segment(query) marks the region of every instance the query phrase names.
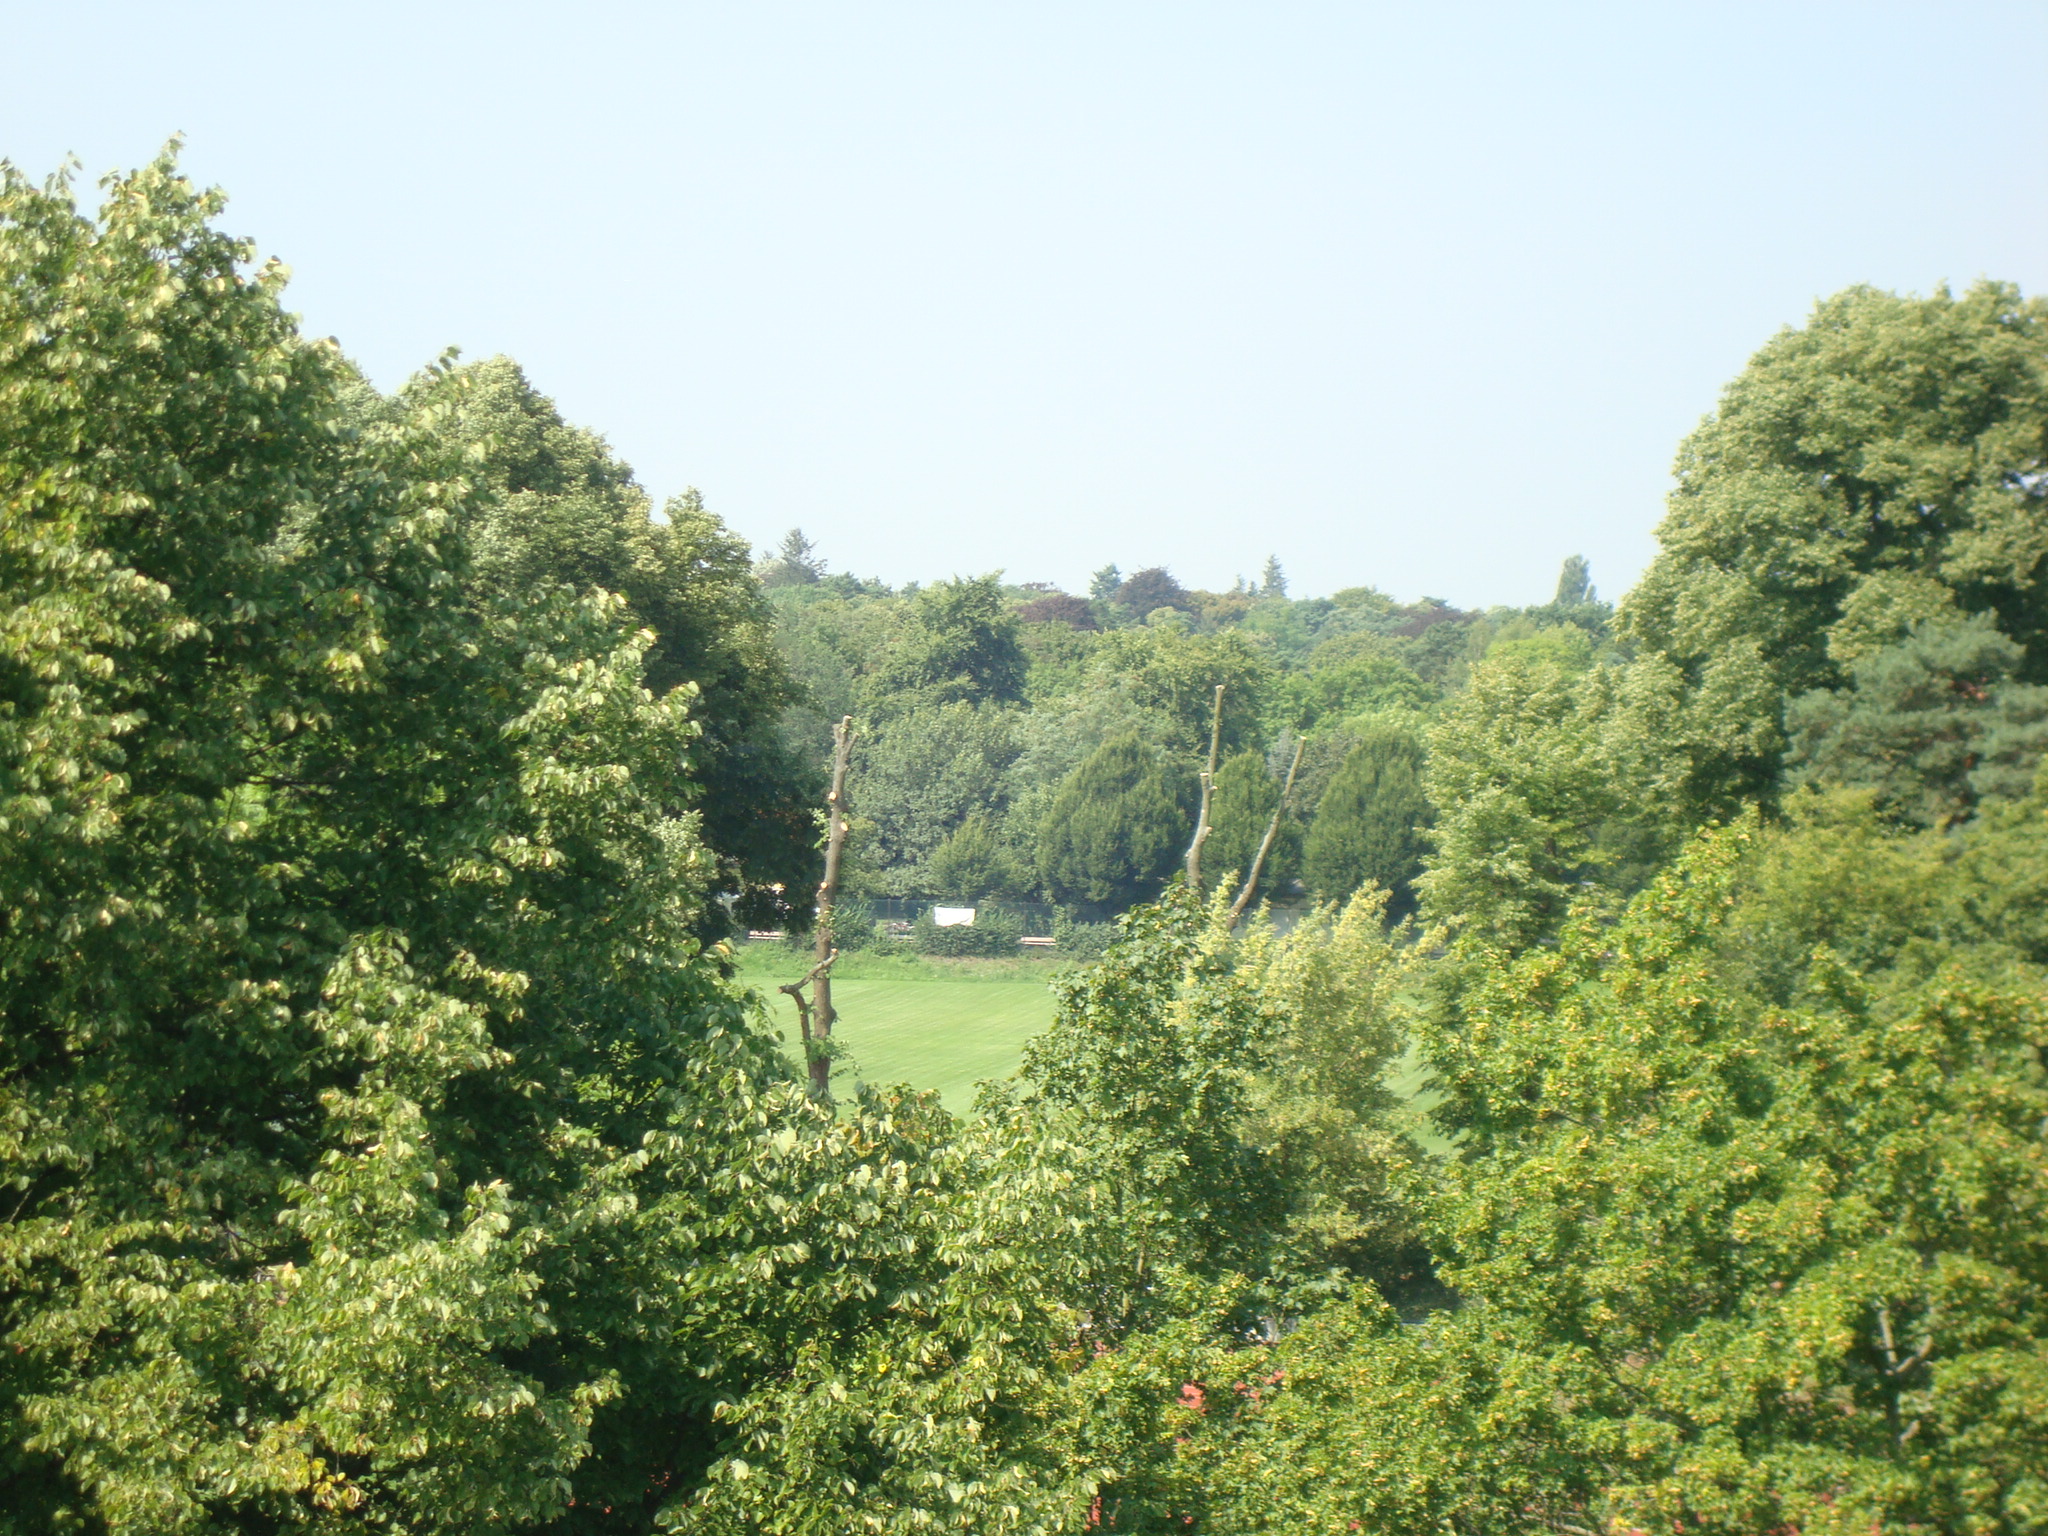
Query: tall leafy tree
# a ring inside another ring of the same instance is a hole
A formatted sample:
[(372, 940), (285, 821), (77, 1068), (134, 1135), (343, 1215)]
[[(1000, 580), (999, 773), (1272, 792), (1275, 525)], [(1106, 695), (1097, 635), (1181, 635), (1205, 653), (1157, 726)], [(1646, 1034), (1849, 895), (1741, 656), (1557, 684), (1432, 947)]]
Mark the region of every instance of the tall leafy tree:
[(1267, 598), (1285, 598), (1287, 594), (1287, 581), (1276, 555), (1269, 555), (1263, 566), (1257, 589), (1259, 596)]
[[(1091, 1286), (1090, 1246), (1122, 1252), (1105, 1193), (1012, 1115), (960, 1153), (936, 1104), (870, 1097), (836, 1118), (815, 1106), (692, 931), (715, 869), (675, 797), (673, 766), (694, 740), (683, 693), (645, 687), (646, 634), (616, 596), (495, 592), (476, 579), (468, 538), (484, 522), (439, 402), (365, 425), (345, 362), (295, 333), (265, 270), (166, 161), (112, 185), (99, 219), (0, 171), (0, 1188), (0, 1530), (146, 1536), (215, 1530), (636, 1533), (656, 1528), (820, 1530), (846, 1515), (1071, 1529), (1126, 1455), (1122, 1411), (1140, 1392), (1065, 1369)], [(790, 1462), (761, 1510), (748, 1472), (775, 1430)]]
[(647, 683), (659, 693), (686, 688), (701, 733), (674, 770), (678, 800), (692, 798), (740, 917), (765, 925), (796, 916), (788, 898), (816, 881), (814, 806), (822, 789), (814, 766), (787, 742), (780, 721), (803, 694), (774, 640), (772, 615), (753, 577), (747, 546), (706, 509), (694, 490), (671, 500), (658, 520), (633, 476), (597, 434), (568, 424), (511, 360), (501, 357), (424, 376), (406, 392), (412, 409), (440, 409), (445, 433), (473, 449), (479, 497), (470, 534), (470, 584), (508, 599), (532, 596), (548, 588), (617, 593), (654, 636), (646, 661)]
[(1230, 751), (1256, 744), (1276, 668), (1265, 648), (1236, 631), (1197, 635), (1177, 629), (1152, 628), (1115, 631), (1104, 636), (1094, 653), (1094, 669), (1105, 684), (1126, 689), (1134, 702), (1173, 721), (1178, 743), (1191, 753), (1205, 753), (1210, 736), (1215, 687), (1224, 686), (1221, 744)]
[(1436, 812), (1428, 869), (1414, 881), (1427, 916), (1487, 933), (1495, 943), (1514, 950), (1551, 936), (1574, 903), (1635, 890), (1668, 856), (1686, 832), (1687, 757), (1670, 746), (1682, 708), (1683, 680), (1665, 659), (1651, 656), (1627, 667), (1599, 661), (1590, 635), (1564, 625), (1523, 640), (1500, 643), (1473, 668), (1469, 686), (1450, 700), (1429, 731), (1425, 791)]
[(1431, 809), (1423, 788), (1425, 749), (1418, 729), (1396, 718), (1370, 725), (1321, 796), (1303, 843), (1302, 866), (1309, 887), (1325, 899), (1343, 899), (1370, 881), (1393, 895), (1397, 912), (1412, 908), (1412, 883), (1421, 870)]
[(1307, 730), (1351, 717), (1388, 710), (1418, 709), (1434, 701), (1436, 692), (1393, 652), (1393, 645), (1376, 637), (1354, 636), (1354, 643), (1325, 646), (1304, 670), (1287, 672), (1276, 680), (1268, 696), (1268, 721), (1277, 728)]
[(1158, 891), (1190, 832), (1186, 808), (1159, 755), (1132, 734), (1108, 741), (1079, 765), (1061, 786), (1042, 825), (1038, 848), (1040, 874), (1048, 893), (1057, 901), (1124, 907)]
[[(1247, 750), (1228, 757), (1218, 770), (1211, 812), (1211, 832), (1202, 853), (1204, 868), (1219, 880), (1235, 871), (1240, 879), (1248, 877), (1282, 794), (1282, 783), (1274, 778), (1264, 754)], [(1260, 887), (1267, 892), (1284, 887), (1299, 865), (1300, 829), (1291, 817), (1285, 819), (1261, 871)]]
[(1010, 703), (1023, 698), (1027, 665), (1017, 638), (1017, 620), (1005, 601), (996, 575), (933, 584), (916, 592), (898, 616), (896, 629), (865, 685), (870, 711), (881, 716), (913, 704)]
[(765, 554), (758, 572), (762, 584), (767, 587), (815, 585), (824, 578), (828, 568), (812, 541), (798, 528), (791, 528), (773, 552)]
[(1560, 572), (1553, 602), (1561, 606), (1574, 606), (1598, 600), (1591, 583), (1589, 564), (1583, 556), (1575, 555), (1566, 558)]
[[(682, 1467), (693, 1411), (614, 1325), (622, 1291), (653, 1278), (625, 1214), (638, 1196), (658, 1201), (667, 1175), (602, 1192), (668, 1116), (704, 1042), (725, 1035), (730, 1070), (765, 1081), (775, 1074), (689, 932), (707, 868), (690, 820), (674, 813), (671, 775), (693, 736), (679, 697), (651, 698), (617, 601), (466, 602), (461, 459), (428, 416), (355, 432), (344, 406), (355, 384), (330, 346), (301, 341), (277, 303), (282, 275), (209, 224), (219, 199), (193, 192), (167, 160), (112, 184), (98, 221), (0, 171), (0, 636), (0, 1013), (0, 1179), (12, 1193), (0, 1244), (0, 1438), (11, 1527), (148, 1532), (332, 1528), (343, 1519), (437, 1531), (538, 1523), (563, 1516), (572, 1475), (597, 1463), (643, 1498), (655, 1437)], [(601, 1418), (605, 1403), (642, 1390), (636, 1429)]]
[[(1370, 1300), (1316, 1318), (1266, 1358), (1236, 1364), (1261, 1392), (1226, 1400), (1197, 1443), (1218, 1524), (1233, 1530), (1628, 1528), (1713, 1532), (2026, 1531), (2036, 1520), (2044, 1412), (2042, 1234), (2029, 1213), (2048, 1174), (2038, 975), (1986, 967), (1947, 945), (1896, 905), (1882, 845), (1837, 859), (1831, 831), (1800, 835), (1774, 855), (1826, 882), (1826, 901), (1780, 899), (1775, 874), (1744, 856), (1754, 825), (1704, 840), (1614, 922), (1575, 923), (1558, 946), (1489, 970), (1458, 1029), (1430, 1037), (1446, 1122), (1464, 1138), (1434, 1216), (1437, 1249), (1466, 1306), (1410, 1329)], [(1806, 948), (1784, 992), (1758, 991), (1748, 959), (1753, 934), (1788, 932)], [(1813, 933), (1843, 921), (1891, 940), (1862, 968)]]
[(1691, 760), (1698, 803), (1771, 790), (1782, 744), (1777, 721), (1785, 697), (1839, 684), (1857, 653), (1901, 637), (1912, 623), (1987, 612), (2022, 649), (2020, 681), (2048, 682), (2048, 304), (2003, 283), (1919, 299), (1855, 287), (1820, 303), (1806, 325), (1775, 337), (1725, 391), (1718, 412), (1683, 445), (1659, 554), (1624, 607), (1625, 632), (1680, 667), (1689, 691), (1679, 744)]
[(987, 815), (971, 815), (942, 842), (918, 872), (920, 885), (931, 895), (974, 903), (988, 897), (1017, 897), (1036, 886), (1035, 871), (1019, 868), (1008, 846)]
[(1097, 628), (1093, 608), (1087, 600), (1060, 592), (1051, 592), (1031, 599), (1018, 609), (1018, 620), (1027, 625), (1059, 624), (1073, 630), (1089, 631)]
[(1142, 619), (1157, 609), (1164, 608), (1186, 611), (1191, 607), (1190, 593), (1163, 567), (1149, 567), (1134, 572), (1120, 582), (1114, 591), (1114, 600), (1136, 618)]
[(1018, 753), (1013, 712), (958, 701), (951, 704), (914, 708), (895, 714), (858, 744), (849, 794), (860, 828), (860, 865), (870, 879), (889, 886), (919, 879), (915, 871), (971, 819), (998, 817), (1007, 807), (1008, 775)]
[(1435, 941), (1418, 942), (1408, 923), (1388, 923), (1388, 892), (1368, 886), (1347, 902), (1318, 904), (1281, 937), (1268, 924), (1249, 924), (1234, 958), (1240, 982), (1261, 997), (1268, 1015), (1267, 1056), (1249, 1091), (1246, 1137), (1261, 1149), (1288, 1202), (1287, 1225), (1266, 1260), (1270, 1284), (1300, 1310), (1319, 1306), (1347, 1279), (1370, 1282), (1401, 1305), (1439, 1299), (1411, 1191), (1423, 1169), (1414, 1120), (1389, 1085), (1394, 1066), (1410, 1043), (1409, 1010), (1402, 997), (1426, 967)]

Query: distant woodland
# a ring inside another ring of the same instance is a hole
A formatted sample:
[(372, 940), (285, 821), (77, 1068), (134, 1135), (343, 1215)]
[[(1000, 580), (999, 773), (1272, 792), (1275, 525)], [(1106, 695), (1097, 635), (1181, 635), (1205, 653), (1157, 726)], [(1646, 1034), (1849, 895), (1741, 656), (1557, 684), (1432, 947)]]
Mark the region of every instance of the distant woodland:
[[(1922, 297), (1851, 288), (1763, 345), (1682, 445), (1651, 568), (1612, 603), (1564, 550), (1548, 602), (1480, 610), (1358, 586), (1298, 598), (1275, 561), (1222, 593), (1184, 588), (1173, 548), (1070, 593), (982, 572), (891, 588), (797, 532), (757, 552), (693, 492), (657, 508), (599, 434), (568, 423), (514, 361), (443, 359), (387, 394), (284, 309), (282, 279), (169, 158), (109, 183), (95, 212), (64, 182), (0, 181), (0, 1534), (1100, 1532), (2039, 1536), (2048, 1502), (2048, 304), (1993, 281)], [(733, 959), (745, 929), (814, 937), (838, 723), (850, 722), (844, 867), (816, 954), (897, 943), (882, 902), (973, 904), (989, 944), (1045, 922), (1061, 945), (1054, 1023), (964, 1117), (911, 1088), (840, 1091), (827, 1046), (792, 1062)]]

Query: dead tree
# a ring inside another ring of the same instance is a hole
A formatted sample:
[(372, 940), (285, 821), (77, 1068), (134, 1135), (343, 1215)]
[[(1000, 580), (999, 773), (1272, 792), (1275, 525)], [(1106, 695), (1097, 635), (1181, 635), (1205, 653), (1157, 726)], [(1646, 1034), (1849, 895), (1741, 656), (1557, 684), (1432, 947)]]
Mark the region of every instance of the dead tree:
[(804, 988), (822, 982), (829, 992), (829, 982), (825, 980), (831, 965), (837, 958), (838, 951), (834, 947), (825, 959), (819, 961), (801, 980), (780, 986), (778, 990), (791, 998), (797, 1008), (800, 1038), (807, 1067), (813, 1074), (813, 1091), (815, 1092), (815, 1061), (813, 1047), (813, 1010), (811, 1000), (804, 995)]
[[(831, 783), (827, 798), (828, 821), (824, 872), (816, 894), (814, 965), (803, 979), (778, 988), (795, 1002), (812, 1095), (821, 1100), (830, 1099), (830, 1036), (837, 1017), (831, 997), (831, 968), (839, 953), (834, 943), (833, 918), (846, 833), (845, 788), (853, 736), (851, 715), (835, 725)], [(807, 1002), (802, 991), (808, 984), (813, 995)]]
[(1196, 828), (1185, 858), (1188, 881), (1191, 888), (1198, 893), (1202, 890), (1200, 859), (1202, 848), (1211, 832), (1210, 815), (1220, 747), (1221, 714), (1225, 685), (1218, 683), (1215, 687), (1212, 711), (1212, 727), (1206, 768), (1200, 775), (1200, 803)]
[(1252, 900), (1266, 859), (1274, 843), (1288, 807), (1305, 747), (1305, 737), (1297, 737), (1297, 745), (1283, 788), (1282, 795), (1256, 853), (1251, 869), (1229, 911), (1228, 926), (1234, 929)]

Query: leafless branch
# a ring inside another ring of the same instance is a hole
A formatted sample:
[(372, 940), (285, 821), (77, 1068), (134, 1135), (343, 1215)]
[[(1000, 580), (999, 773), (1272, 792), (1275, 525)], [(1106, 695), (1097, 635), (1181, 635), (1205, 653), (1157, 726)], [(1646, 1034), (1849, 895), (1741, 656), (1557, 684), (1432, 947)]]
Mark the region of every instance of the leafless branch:
[(823, 980), (840, 952), (834, 947), (825, 958), (817, 963), (798, 981), (780, 986), (778, 990), (791, 998), (799, 1011), (800, 1038), (804, 1046), (807, 1064), (811, 1056), (812, 1026), (812, 1003), (805, 997), (803, 989)]
[(1211, 734), (1206, 768), (1200, 776), (1201, 796), (1196, 828), (1186, 855), (1186, 866), (1189, 885), (1198, 893), (1202, 888), (1200, 864), (1201, 850), (1211, 831), (1210, 819), (1214, 783), (1219, 758), (1222, 705), (1226, 686), (1218, 683), (1214, 690)]

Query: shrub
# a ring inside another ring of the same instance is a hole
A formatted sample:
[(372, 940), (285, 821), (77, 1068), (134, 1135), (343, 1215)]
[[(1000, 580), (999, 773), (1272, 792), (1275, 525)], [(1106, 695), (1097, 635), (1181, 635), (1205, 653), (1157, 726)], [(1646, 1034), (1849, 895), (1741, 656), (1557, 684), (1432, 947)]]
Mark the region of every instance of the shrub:
[(910, 930), (910, 945), (916, 953), (945, 958), (1001, 957), (1015, 954), (1023, 932), (1023, 921), (1017, 914), (990, 907), (981, 907), (971, 925), (938, 926), (934, 921), (931, 908), (924, 912)]
[(1060, 917), (1054, 923), (1053, 932), (1057, 950), (1062, 959), (1085, 962), (1098, 961), (1117, 937), (1117, 926), (1114, 922), (1088, 923)]

